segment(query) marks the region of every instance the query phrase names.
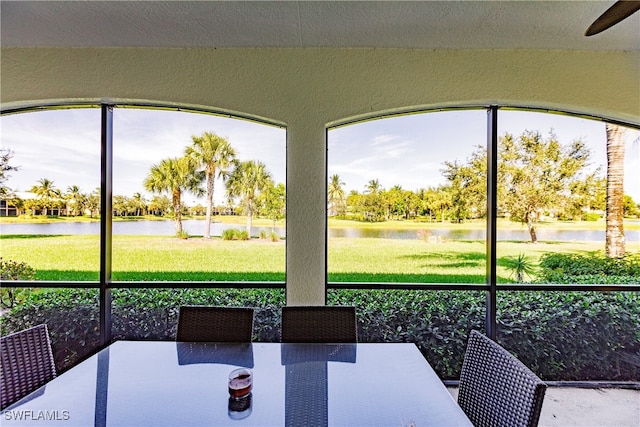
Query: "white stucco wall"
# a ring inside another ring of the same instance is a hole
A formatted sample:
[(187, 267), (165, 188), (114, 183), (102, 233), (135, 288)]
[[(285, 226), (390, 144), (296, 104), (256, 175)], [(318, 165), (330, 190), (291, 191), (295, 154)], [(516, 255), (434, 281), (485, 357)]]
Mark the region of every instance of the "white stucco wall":
[(135, 101), (201, 107), (265, 119), (287, 125), (287, 304), (323, 304), (325, 295), (326, 241), (326, 126), (354, 118), (373, 116), (388, 112), (437, 107), (488, 105), (493, 104), (547, 108), (599, 116), (640, 126), (640, 52), (587, 52), (565, 51), (351, 49), (213, 49), (87, 48), (3, 48), (1, 52), (0, 97), (3, 110), (45, 104), (66, 102)]

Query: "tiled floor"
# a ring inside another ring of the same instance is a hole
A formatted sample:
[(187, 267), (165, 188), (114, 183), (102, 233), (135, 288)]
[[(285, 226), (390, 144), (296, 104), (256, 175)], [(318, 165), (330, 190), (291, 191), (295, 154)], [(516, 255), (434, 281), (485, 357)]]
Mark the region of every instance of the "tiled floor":
[[(546, 392), (539, 424), (540, 427), (565, 426), (606, 427), (640, 427), (640, 390), (602, 388), (604, 389), (593, 389), (566, 387), (549, 387)], [(455, 398), (457, 394), (457, 388), (448, 388)]]

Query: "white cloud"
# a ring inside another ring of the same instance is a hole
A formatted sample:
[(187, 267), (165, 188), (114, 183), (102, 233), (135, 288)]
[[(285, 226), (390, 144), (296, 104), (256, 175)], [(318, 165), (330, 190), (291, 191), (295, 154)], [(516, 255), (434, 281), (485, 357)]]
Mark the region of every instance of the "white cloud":
[[(277, 182), (284, 182), (286, 178), (286, 130), (252, 122), (209, 115), (170, 111), (115, 108), (114, 114), (114, 190), (116, 194), (130, 195), (136, 192), (144, 192), (142, 183), (152, 165), (165, 158), (181, 156), (192, 137), (210, 131), (226, 137), (237, 150), (241, 160), (257, 159), (265, 163)], [(70, 109), (66, 110), (46, 110), (40, 112), (2, 116), (1, 145), (15, 152), (11, 163), (21, 167), (18, 171), (12, 173), (7, 185), (14, 189), (27, 190), (43, 178), (51, 179), (57, 188), (64, 190), (71, 185), (77, 185), (85, 192), (93, 191), (100, 184), (100, 109)]]
[[(339, 174), (347, 190), (363, 191), (368, 180), (378, 179), (385, 189), (398, 184), (409, 191), (444, 183), (441, 172), (445, 160), (465, 161), (478, 145), (486, 145), (486, 115), (483, 110), (470, 111), (455, 111), (410, 115), (370, 121), (330, 130), (328, 134), (328, 176)], [(192, 136), (210, 131), (227, 138), (236, 149), (241, 160), (256, 159), (265, 163), (277, 182), (286, 182), (286, 130), (253, 122), (210, 115), (170, 111), (115, 108), (114, 113), (114, 192), (128, 195), (143, 191), (142, 183), (152, 164), (166, 158), (182, 155)], [(100, 111), (96, 109), (77, 109), (8, 115), (2, 117), (1, 145), (14, 151), (13, 164), (21, 166), (20, 170), (12, 173), (8, 185), (14, 189), (27, 190), (42, 178), (52, 179), (58, 188), (65, 189), (71, 185), (77, 185), (85, 192), (90, 192), (100, 184)], [(545, 134), (552, 128), (563, 144), (581, 137), (593, 150), (595, 163), (606, 169), (606, 142), (603, 123), (559, 115), (511, 111), (501, 111), (499, 118), (500, 134), (506, 131), (518, 134), (525, 129), (538, 130)], [(634, 142), (640, 135), (639, 131), (630, 131), (627, 136), (625, 191), (640, 202), (640, 142)], [(216, 200), (223, 197), (222, 185), (217, 184)]]

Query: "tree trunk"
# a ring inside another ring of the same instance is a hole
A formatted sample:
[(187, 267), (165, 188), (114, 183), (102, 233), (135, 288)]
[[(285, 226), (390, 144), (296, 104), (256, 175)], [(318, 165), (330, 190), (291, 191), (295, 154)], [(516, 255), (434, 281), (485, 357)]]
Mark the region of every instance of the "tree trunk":
[(606, 125), (607, 143), (607, 176), (606, 199), (606, 241), (605, 248), (606, 256), (610, 258), (618, 258), (625, 256), (625, 239), (623, 225), (624, 212), (623, 210), (624, 188), (624, 128), (619, 126), (607, 123)]
[(213, 198), (214, 186), (215, 172), (213, 176), (207, 177), (207, 197), (206, 216), (204, 238), (209, 239), (211, 238), (210, 233), (211, 218), (212, 216)]
[(531, 218), (530, 214), (527, 214), (526, 221), (531, 240), (531, 243), (537, 243), (537, 236), (535, 228), (535, 224)]
[(176, 236), (180, 237), (182, 233), (181, 211), (180, 207), (181, 203), (181, 195), (179, 191), (173, 193), (173, 206), (175, 217), (175, 226)]
[(254, 200), (250, 199), (249, 198), (248, 203), (247, 214), (248, 212), (247, 219), (247, 231), (249, 239), (251, 239), (252, 220), (253, 212), (253, 201)]

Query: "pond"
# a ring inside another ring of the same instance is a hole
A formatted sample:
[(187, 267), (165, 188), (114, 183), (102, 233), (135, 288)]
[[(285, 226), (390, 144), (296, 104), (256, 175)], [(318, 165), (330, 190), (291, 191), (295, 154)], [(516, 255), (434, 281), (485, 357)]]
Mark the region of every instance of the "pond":
[[(329, 237), (366, 238), (409, 239), (422, 239), (432, 241), (471, 240), (486, 240), (486, 231), (482, 229), (451, 229), (447, 228), (439, 229), (416, 230), (380, 229), (374, 228), (338, 228), (329, 230)], [(538, 229), (536, 233), (539, 241), (605, 241), (605, 230), (570, 230)], [(502, 230), (498, 229), (497, 240), (502, 241), (530, 241), (530, 236), (528, 230)], [(625, 231), (626, 240), (631, 241), (637, 241), (640, 237), (640, 232), (636, 230)]]
[[(327, 235), (331, 238), (372, 238), (395, 239), (420, 239), (436, 241), (459, 240), (485, 240), (486, 234), (484, 229), (466, 229), (462, 230), (449, 228), (422, 230), (388, 229), (356, 227), (352, 228), (330, 228)], [(99, 222), (65, 222), (63, 223), (29, 224), (0, 224), (0, 234), (45, 234), (49, 235), (70, 234), (99, 234)], [(170, 236), (174, 234), (174, 222), (170, 220), (160, 220), (156, 221), (143, 220), (139, 221), (113, 221), (113, 234), (118, 235), (166, 235)], [(601, 242), (605, 240), (605, 230), (565, 230), (539, 229), (537, 233), (539, 241), (597, 241)], [(528, 230), (522, 230), (498, 230), (498, 241), (529, 241)], [(183, 220), (183, 228), (189, 235), (202, 236), (204, 231), (204, 220)], [(211, 224), (211, 236), (220, 236), (225, 229), (245, 229), (243, 224), (224, 224), (215, 222)], [(627, 230), (625, 233), (627, 241), (640, 241), (640, 230)], [(271, 227), (254, 227), (251, 232), (256, 237), (262, 232), (271, 233)], [(285, 236), (286, 232), (285, 227), (276, 227), (275, 231), (280, 236)]]
[[(0, 224), (0, 234), (43, 234), (49, 235), (100, 234), (100, 222), (65, 222), (63, 223), (25, 224)], [(132, 220), (130, 221), (114, 221), (112, 225), (113, 235), (167, 235), (171, 236), (175, 234), (175, 224), (173, 220)], [(190, 235), (197, 236), (203, 236), (205, 222), (201, 220), (182, 220), (183, 230)], [(212, 236), (221, 236), (224, 229), (238, 229), (243, 230), (247, 227), (242, 224), (232, 224), (212, 223), (210, 230)], [(263, 231), (267, 233), (271, 232), (271, 227), (259, 227), (253, 226), (251, 235), (258, 236)], [(284, 227), (276, 227), (275, 230), (280, 236), (284, 236), (285, 231)]]

